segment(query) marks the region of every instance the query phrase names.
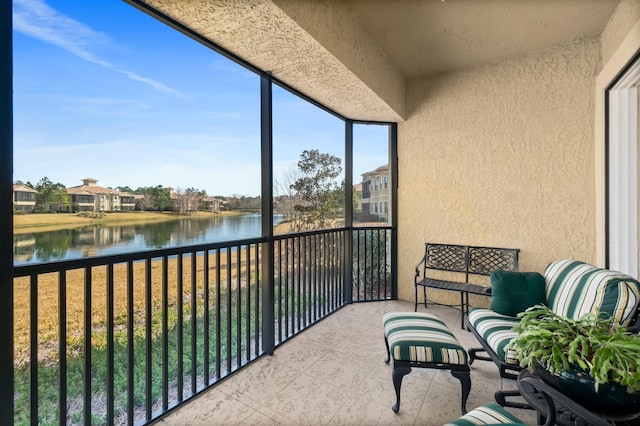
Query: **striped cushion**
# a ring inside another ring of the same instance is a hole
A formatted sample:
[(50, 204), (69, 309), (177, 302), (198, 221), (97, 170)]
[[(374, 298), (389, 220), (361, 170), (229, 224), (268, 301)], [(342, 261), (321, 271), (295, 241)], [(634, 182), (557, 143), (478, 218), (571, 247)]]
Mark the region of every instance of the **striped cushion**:
[(584, 262), (565, 260), (561, 260), (550, 263), (545, 271), (547, 305), (556, 313), (576, 320), (588, 313), (594, 313), (598, 310), (616, 318), (617, 322), (625, 326), (629, 325), (640, 301), (640, 283), (631, 277), (615, 271), (597, 268)]
[(503, 361), (509, 364), (518, 365), (515, 352), (509, 349), (505, 355), (505, 346), (514, 338), (519, 334), (511, 330), (519, 323), (521, 319), (499, 314), (487, 308), (471, 308), (469, 315), (469, 322), (483, 339)]
[(468, 360), (466, 351), (447, 327), (444, 322), (434, 315), (426, 313), (404, 312), (388, 312), (383, 315), (384, 332), (388, 342), (391, 356), (395, 361), (427, 362), (456, 365), (467, 365)]
[(446, 426), (462, 426), (485, 425), (514, 424), (525, 424), (520, 420), (509, 413), (496, 403), (490, 403), (475, 409), (454, 421), (445, 425)]

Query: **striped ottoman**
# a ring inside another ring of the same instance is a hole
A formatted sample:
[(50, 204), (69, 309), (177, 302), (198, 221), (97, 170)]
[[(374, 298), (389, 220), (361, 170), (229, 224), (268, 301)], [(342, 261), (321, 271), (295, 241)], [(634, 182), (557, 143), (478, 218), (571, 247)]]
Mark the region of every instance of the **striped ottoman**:
[(412, 367), (443, 369), (450, 370), (452, 375), (461, 382), (462, 390), (462, 414), (466, 413), (466, 402), (471, 388), (470, 369), (466, 350), (461, 345), (442, 320), (432, 314), (417, 312), (388, 312), (383, 315), (383, 322), (385, 341), (387, 352), (386, 364), (393, 358), (393, 368), (392, 377), (397, 399), (392, 408), (394, 412), (398, 413), (400, 406), (400, 390), (403, 377), (410, 372)]

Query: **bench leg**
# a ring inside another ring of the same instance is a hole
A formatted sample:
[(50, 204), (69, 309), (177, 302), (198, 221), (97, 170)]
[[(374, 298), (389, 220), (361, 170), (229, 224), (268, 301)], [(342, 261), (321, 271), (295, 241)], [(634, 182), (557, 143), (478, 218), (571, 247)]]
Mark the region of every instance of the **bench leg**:
[[(414, 312), (417, 312), (418, 300), (418, 285), (414, 285)], [(421, 286), (423, 290), (423, 301), (425, 308), (428, 308), (427, 301), (426, 287), (425, 286)]]
[[(460, 294), (460, 302), (461, 310), (460, 308), (461, 314), (461, 328), (464, 329), (465, 327), (464, 318), (465, 320), (465, 302), (464, 297), (465, 293), (461, 291)], [(468, 298), (468, 293), (466, 293), (467, 295)]]
[(466, 407), (466, 403), (471, 389), (471, 380), (469, 371), (465, 371), (451, 370), (451, 374), (461, 382), (462, 392), (461, 407), (462, 415), (467, 413)]
[(392, 406), (392, 410), (396, 413), (399, 411), (400, 405), (400, 394), (402, 381), (404, 376), (411, 372), (411, 367), (407, 365), (397, 366), (394, 365), (392, 376), (395, 391), (396, 395), (396, 403)]
[(426, 289), (428, 287), (424, 286), (423, 287), (423, 296), (424, 304), (425, 308), (428, 308), (427, 296)]

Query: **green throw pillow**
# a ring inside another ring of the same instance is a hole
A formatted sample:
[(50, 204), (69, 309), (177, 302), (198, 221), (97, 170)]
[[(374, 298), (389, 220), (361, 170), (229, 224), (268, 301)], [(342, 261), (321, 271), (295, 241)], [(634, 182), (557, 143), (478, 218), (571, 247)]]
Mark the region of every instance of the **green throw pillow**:
[(496, 312), (505, 315), (514, 316), (532, 306), (546, 303), (545, 286), (545, 281), (543, 276), (536, 272), (511, 272), (500, 270), (491, 273), (492, 296), (491, 303), (491, 309)]

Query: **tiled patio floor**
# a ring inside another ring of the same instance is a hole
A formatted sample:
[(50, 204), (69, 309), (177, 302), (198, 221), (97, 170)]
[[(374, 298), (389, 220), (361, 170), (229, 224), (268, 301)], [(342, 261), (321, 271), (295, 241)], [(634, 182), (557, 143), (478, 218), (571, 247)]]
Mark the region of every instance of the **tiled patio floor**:
[[(413, 304), (406, 302), (374, 302), (349, 305), (278, 347), (272, 356), (265, 356), (190, 402), (158, 423), (163, 426), (176, 425), (395, 425), (441, 425), (460, 416), (460, 383), (446, 370), (414, 369), (403, 380), (401, 408), (397, 415), (390, 409), (395, 399), (391, 376), (391, 367), (383, 362), (385, 354), (381, 316), (386, 311), (413, 311)], [(468, 410), (493, 400), (493, 393), (502, 387), (510, 389), (515, 387), (515, 382), (508, 380), (501, 381), (494, 363), (476, 361), (472, 367), (472, 387), (467, 406)], [(472, 334), (460, 328), (459, 311), (444, 307), (429, 307), (428, 310), (443, 318), (465, 347), (478, 347)], [(528, 424), (535, 424), (535, 416), (531, 411), (509, 409)]]

